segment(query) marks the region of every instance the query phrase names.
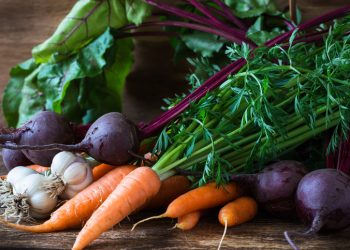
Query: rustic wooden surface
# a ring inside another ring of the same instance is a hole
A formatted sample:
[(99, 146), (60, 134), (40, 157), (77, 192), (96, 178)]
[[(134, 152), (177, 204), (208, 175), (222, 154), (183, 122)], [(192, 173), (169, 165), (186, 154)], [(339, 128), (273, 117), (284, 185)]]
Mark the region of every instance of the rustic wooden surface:
[[(139, 220), (150, 216), (162, 213), (164, 211), (150, 211), (140, 212), (126, 219), (109, 231), (103, 234), (87, 248), (93, 250), (134, 249), (216, 249), (223, 232), (223, 228), (218, 222), (216, 218), (218, 210), (214, 210), (202, 217), (199, 224), (193, 230), (187, 231), (171, 229), (176, 222), (175, 220), (165, 219), (151, 221), (140, 225), (132, 233), (130, 230), (133, 224)], [(251, 222), (233, 228), (229, 228), (221, 249), (249, 249), (253, 250), (258, 249), (268, 250), (277, 249), (291, 249), (285, 240), (283, 234), (284, 230), (291, 231), (301, 231), (306, 228), (296, 219), (284, 220), (269, 217), (265, 215), (259, 215), (256, 219)], [(0, 249), (69, 249), (72, 247), (79, 230), (74, 230), (43, 234), (34, 234), (13, 230), (0, 224)], [(346, 250), (350, 249), (350, 229), (329, 235), (320, 235), (305, 239), (298, 237), (295, 241), (301, 249), (316, 250)], [(6, 172), (0, 160), (0, 175), (5, 174)]]
[[(135, 216), (131, 216), (130, 221), (126, 220), (101, 236), (90, 245), (87, 249), (95, 250), (130, 249), (215, 249), (216, 250), (224, 228), (219, 225), (213, 213), (207, 217), (201, 220), (197, 227), (190, 231), (171, 230), (170, 228), (174, 225), (175, 221), (165, 219), (152, 222), (145, 223), (131, 232), (130, 231), (133, 222), (152, 214), (150, 213), (145, 213)], [(253, 250), (258, 249), (291, 249), (283, 237), (283, 230), (302, 230), (303, 226), (296, 222), (263, 217), (260, 217), (251, 222), (234, 228), (229, 228), (221, 249), (249, 249)], [(78, 231), (68, 231), (56, 233), (40, 234), (35, 235), (28, 233), (20, 232), (0, 226), (0, 249), (70, 249), (75, 241)], [(325, 235), (304, 239), (295, 239), (300, 249), (317, 250), (346, 250), (350, 249), (349, 230), (330, 235)]]
[[(47, 38), (55, 28), (57, 24), (73, 5), (75, 1), (67, 0), (56, 1), (52, 0), (0, 0), (0, 93), (8, 80), (8, 72), (11, 66), (30, 57), (30, 51), (32, 47)], [(183, 90), (185, 87), (183, 79), (184, 66), (174, 66), (168, 59), (171, 55), (171, 50), (164, 40), (151, 41), (147, 39), (137, 41), (136, 52), (136, 62), (133, 73), (129, 77), (124, 96), (124, 112), (135, 121), (148, 120), (158, 113), (162, 98)], [(214, 212), (201, 221), (195, 229), (188, 232), (184, 232), (177, 230), (167, 230), (175, 224), (173, 220), (159, 220), (143, 224), (133, 232), (129, 232), (133, 222), (150, 215), (150, 213), (143, 213), (130, 217), (130, 221), (126, 220), (112, 230), (105, 233), (88, 248), (91, 249), (216, 249), (223, 230), (216, 220), (216, 216)], [(302, 230), (304, 226), (295, 220), (286, 221), (260, 216), (254, 221), (229, 230), (222, 249), (290, 249), (283, 237), (283, 230)], [(72, 245), (78, 231), (70, 231), (48, 234), (33, 234), (21, 232), (0, 226), (0, 249), (69, 249)], [(331, 235), (323, 235), (310, 238), (297, 240), (301, 249), (350, 249), (350, 229)], [(349, 1), (345, 0), (322, 1), (318, 0), (299, 0), (302, 11), (306, 13), (307, 18), (320, 14), (331, 8), (335, 8)], [(278, 0), (281, 6), (286, 6), (288, 0)], [(0, 166), (0, 173), (4, 171)], [(144, 64), (143, 60), (149, 63)]]

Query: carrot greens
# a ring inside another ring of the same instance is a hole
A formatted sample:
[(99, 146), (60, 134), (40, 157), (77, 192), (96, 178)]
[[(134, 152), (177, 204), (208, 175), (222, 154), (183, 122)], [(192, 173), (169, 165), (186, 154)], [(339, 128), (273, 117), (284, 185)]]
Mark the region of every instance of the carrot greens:
[[(230, 172), (257, 172), (260, 166), (334, 126), (335, 132), (328, 146), (331, 151), (337, 147), (341, 135), (346, 139), (349, 129), (350, 116), (349, 68), (348, 61), (350, 53), (349, 16), (335, 21), (326, 31), (307, 42), (302, 41), (308, 36), (302, 30), (309, 26), (314, 26), (333, 16), (334, 12), (327, 17), (313, 20), (281, 36), (283, 39), (277, 44), (272, 41), (254, 50), (244, 43), (240, 45), (234, 44), (227, 47), (226, 54), (233, 61), (233, 65), (241, 60), (244, 65), (233, 75), (225, 76), (219, 87), (209, 92), (205, 91), (205, 96), (188, 102), (189, 107), (163, 129), (153, 151), (161, 153), (161, 157), (153, 167), (160, 174), (174, 168), (179, 168), (203, 172), (200, 184), (215, 179), (218, 183), (226, 181)], [(210, 88), (207, 81), (191, 93), (195, 93), (205, 88)], [(182, 102), (174, 104), (170, 103), (171, 108), (168, 113), (180, 106)], [(343, 16), (347, 12), (342, 9)], [(156, 120), (148, 126), (156, 124)], [(287, 38), (289, 42), (283, 42)], [(213, 77), (220, 74), (222, 70)]]

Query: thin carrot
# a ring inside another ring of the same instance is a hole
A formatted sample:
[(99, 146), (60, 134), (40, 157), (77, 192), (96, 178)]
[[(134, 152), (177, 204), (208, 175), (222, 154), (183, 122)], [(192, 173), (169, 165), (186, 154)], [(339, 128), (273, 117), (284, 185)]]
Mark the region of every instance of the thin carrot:
[(167, 208), (166, 212), (160, 215), (147, 218), (138, 222), (133, 226), (132, 230), (139, 224), (148, 220), (152, 219), (168, 217), (171, 218), (177, 218), (183, 216), (192, 212), (206, 209), (222, 205), (238, 197), (241, 192), (237, 184), (233, 182), (220, 187), (217, 187), (215, 183), (210, 183), (198, 188), (192, 190), (180, 196), (170, 203)]
[(195, 211), (180, 217), (178, 217), (178, 221), (175, 227), (180, 229), (183, 230), (190, 230), (194, 228), (198, 223), (201, 215), (201, 212), (199, 211)]
[(139, 167), (126, 176), (112, 193), (108, 197), (103, 203), (92, 215), (78, 235), (73, 247), (74, 250), (82, 249), (98, 237), (104, 232), (112, 227), (134, 211), (143, 205), (157, 193), (161, 185), (161, 182), (156, 172), (154, 172), (150, 167)]
[(30, 165), (26, 167), (29, 168), (37, 172), (41, 173), (46, 171), (49, 170), (49, 167), (45, 167), (40, 165)]
[(65, 203), (51, 215), (51, 218), (42, 224), (30, 226), (11, 223), (1, 219), (2, 223), (14, 228), (25, 231), (39, 233), (59, 231), (61, 230), (79, 227), (87, 220), (117, 186), (126, 175), (135, 169), (135, 166), (121, 166), (111, 171), (79, 193)]
[(105, 164), (100, 164), (92, 169), (93, 179), (95, 181), (99, 179), (107, 173), (117, 167), (111, 165)]
[(239, 225), (243, 223), (247, 222), (251, 220), (256, 216), (257, 212), (257, 204), (255, 200), (249, 197), (241, 197), (227, 204), (219, 210), (218, 219), (221, 224), (225, 226), (224, 232), (219, 244), (218, 249), (220, 249), (227, 230), (227, 227)]
[(162, 180), (161, 186), (158, 193), (154, 196), (146, 206), (145, 209), (154, 209), (168, 206), (174, 199), (188, 191), (189, 191), (190, 187), (190, 182), (187, 177), (179, 175), (175, 175), (168, 178), (163, 181)]

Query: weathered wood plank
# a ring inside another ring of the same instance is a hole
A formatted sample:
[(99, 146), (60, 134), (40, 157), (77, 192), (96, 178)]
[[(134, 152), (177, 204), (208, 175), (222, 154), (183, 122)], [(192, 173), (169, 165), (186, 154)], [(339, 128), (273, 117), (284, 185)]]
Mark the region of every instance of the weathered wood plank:
[[(197, 227), (190, 231), (170, 230), (176, 221), (166, 219), (145, 223), (141, 225), (132, 232), (130, 230), (132, 223), (151, 214), (152, 213), (142, 213), (130, 217), (130, 221), (126, 220), (109, 231), (105, 233), (91, 245), (88, 249), (174, 249), (216, 249), (223, 231), (223, 227), (218, 223), (214, 212), (202, 219)], [(233, 228), (229, 228), (223, 244), (222, 249), (291, 249), (283, 237), (283, 231), (287, 230), (291, 231), (300, 230), (304, 228), (301, 224), (295, 221), (285, 221), (273, 218), (267, 218), (262, 216), (252, 222)], [(42, 234), (34, 234), (19, 232), (0, 225), (0, 249), (71, 249), (78, 231), (68, 231), (56, 233)], [(350, 249), (350, 241), (349, 234), (350, 230), (340, 232), (330, 235), (320, 235), (310, 238), (305, 239), (297, 238), (296, 241), (302, 249), (322, 250), (331, 249)]]

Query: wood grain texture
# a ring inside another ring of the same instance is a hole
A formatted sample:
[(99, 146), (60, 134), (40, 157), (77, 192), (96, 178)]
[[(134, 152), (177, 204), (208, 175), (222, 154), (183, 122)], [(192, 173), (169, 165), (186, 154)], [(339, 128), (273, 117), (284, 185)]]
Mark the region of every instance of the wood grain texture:
[[(103, 234), (87, 248), (92, 250), (117, 249), (216, 249), (222, 234), (223, 228), (217, 221), (215, 212), (201, 219), (197, 227), (189, 231), (172, 230), (170, 229), (177, 221), (166, 219), (159, 220), (142, 224), (132, 232), (130, 232), (133, 223), (142, 218), (155, 214), (155, 212), (151, 213), (140, 213), (125, 220), (111, 230)], [(295, 221), (284, 221), (277, 219), (264, 216), (260, 216), (251, 222), (233, 228), (229, 228), (221, 249), (264, 249), (268, 250), (277, 249), (283, 249), (287, 250), (291, 249), (283, 237), (283, 231), (303, 230), (304, 226)], [(78, 230), (44, 234), (34, 234), (16, 231), (0, 225), (0, 249), (70, 249), (72, 246), (78, 233)], [(316, 250), (350, 249), (350, 241), (349, 237), (350, 229), (330, 235), (319, 235), (309, 238), (295, 238), (295, 241), (301, 249)]]

